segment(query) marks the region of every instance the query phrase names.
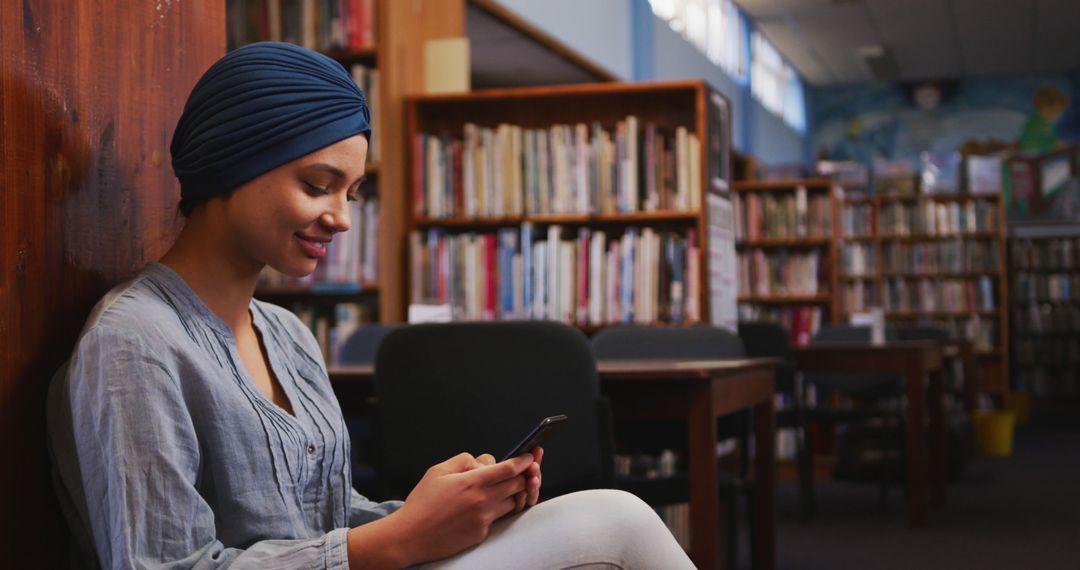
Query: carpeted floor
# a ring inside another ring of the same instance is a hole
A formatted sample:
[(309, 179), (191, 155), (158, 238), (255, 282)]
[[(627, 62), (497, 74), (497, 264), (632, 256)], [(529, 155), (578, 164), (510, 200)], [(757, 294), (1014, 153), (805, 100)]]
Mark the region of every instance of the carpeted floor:
[[(931, 512), (929, 528), (909, 531), (904, 522), (903, 495), (900, 487), (893, 487), (888, 512), (880, 509), (876, 485), (834, 482), (818, 484), (819, 515), (807, 522), (800, 518), (795, 484), (780, 484), (777, 499), (777, 565), (781, 570), (856, 569), (864, 570), (889, 569), (981, 569), (1080, 569), (1080, 423), (1020, 427), (1016, 435), (1013, 456), (1008, 459), (976, 459), (969, 465), (962, 479), (950, 484), (947, 508)], [(744, 567), (748, 567), (744, 547), (739, 550)]]

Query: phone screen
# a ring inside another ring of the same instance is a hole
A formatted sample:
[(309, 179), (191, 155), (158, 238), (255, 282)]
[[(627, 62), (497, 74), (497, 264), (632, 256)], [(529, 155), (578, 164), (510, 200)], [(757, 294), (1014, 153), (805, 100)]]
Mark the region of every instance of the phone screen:
[(545, 418), (535, 427), (509, 452), (500, 461), (504, 461), (528, 452), (542, 444), (546, 438), (559, 429), (565, 423), (568, 418), (564, 415), (558, 415)]

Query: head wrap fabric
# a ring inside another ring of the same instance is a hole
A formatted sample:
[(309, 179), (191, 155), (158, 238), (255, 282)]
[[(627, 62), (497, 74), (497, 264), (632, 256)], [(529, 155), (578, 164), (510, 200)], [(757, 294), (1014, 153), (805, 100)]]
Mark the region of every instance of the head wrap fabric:
[(174, 133), (170, 149), (173, 168), (181, 184), (182, 200), (190, 202), (228, 193), (240, 185), (279, 166), (354, 135), (370, 132), (370, 113), (362, 92), (341, 64), (322, 54), (288, 43), (262, 42), (241, 47), (227, 54), (208, 69), (192, 90)]

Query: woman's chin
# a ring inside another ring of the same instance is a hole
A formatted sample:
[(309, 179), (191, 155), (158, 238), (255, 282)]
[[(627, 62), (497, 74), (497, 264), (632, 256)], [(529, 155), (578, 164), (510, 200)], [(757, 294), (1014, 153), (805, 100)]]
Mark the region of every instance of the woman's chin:
[(273, 269), (287, 276), (295, 278), (303, 278), (308, 276), (314, 272), (317, 266), (318, 261), (314, 259), (309, 260), (295, 261), (291, 261), (287, 263), (277, 264), (267, 264)]

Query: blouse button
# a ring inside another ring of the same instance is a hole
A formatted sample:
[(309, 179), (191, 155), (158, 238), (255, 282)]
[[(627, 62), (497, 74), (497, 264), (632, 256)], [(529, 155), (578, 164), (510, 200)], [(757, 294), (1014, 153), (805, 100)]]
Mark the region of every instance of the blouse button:
[(308, 448), (307, 449), (308, 454), (314, 454), (316, 450), (316, 448), (314, 444), (309, 444)]

